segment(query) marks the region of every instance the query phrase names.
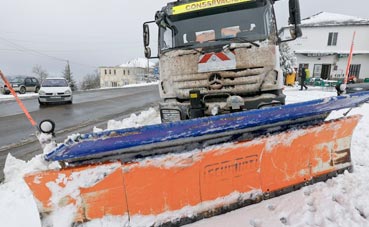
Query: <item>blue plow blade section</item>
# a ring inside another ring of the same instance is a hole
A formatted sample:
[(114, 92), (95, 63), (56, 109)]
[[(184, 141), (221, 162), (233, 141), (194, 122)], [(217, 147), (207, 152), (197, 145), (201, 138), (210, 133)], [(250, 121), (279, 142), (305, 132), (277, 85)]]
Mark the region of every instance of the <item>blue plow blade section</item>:
[(48, 161), (74, 162), (92, 159), (98, 159), (102, 157), (112, 157), (109, 160), (119, 159), (119, 155), (132, 151), (138, 154), (143, 150), (150, 150), (151, 147), (162, 149), (173, 147), (185, 142), (190, 143), (194, 141), (205, 140), (211, 138), (217, 138), (226, 135), (232, 135), (233, 131), (239, 133), (248, 129), (252, 130), (259, 127), (268, 127), (278, 124), (288, 125), (295, 121), (302, 120), (305, 126), (313, 123), (312, 119), (319, 119), (323, 120), (331, 111), (355, 107), (369, 100), (369, 92), (360, 92), (349, 95), (333, 97), (292, 104), (264, 109), (253, 110), (209, 117), (169, 123), (117, 130), (105, 131), (97, 133), (91, 133), (80, 135), (76, 140), (70, 140), (60, 145), (44, 157)]

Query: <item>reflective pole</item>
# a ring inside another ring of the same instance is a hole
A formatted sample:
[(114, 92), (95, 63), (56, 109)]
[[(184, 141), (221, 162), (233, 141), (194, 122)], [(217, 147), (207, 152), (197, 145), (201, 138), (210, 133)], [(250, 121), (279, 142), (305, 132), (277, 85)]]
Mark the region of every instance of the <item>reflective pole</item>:
[(352, 59), (354, 45), (354, 41), (356, 33), (356, 31), (354, 31), (353, 36), (352, 42), (350, 50), (350, 55), (349, 53), (348, 61), (347, 65), (346, 70), (344, 81), (344, 84), (347, 84), (348, 76), (349, 72)]

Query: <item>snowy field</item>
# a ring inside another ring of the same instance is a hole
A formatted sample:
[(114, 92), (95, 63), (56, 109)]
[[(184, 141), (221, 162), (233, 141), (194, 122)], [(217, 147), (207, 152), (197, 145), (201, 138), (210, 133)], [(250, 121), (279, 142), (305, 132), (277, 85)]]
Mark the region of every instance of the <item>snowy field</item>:
[[(255, 227), (296, 226), (319, 226), (323, 227), (336, 226), (369, 226), (369, 197), (367, 193), (369, 186), (369, 103), (353, 110), (350, 114), (362, 114), (363, 117), (354, 133), (352, 144), (352, 156), (354, 164), (354, 172), (341, 175), (328, 181), (305, 187), (295, 192), (275, 198), (222, 215), (207, 219), (186, 226), (189, 227), (221, 227), (225, 226), (240, 227), (250, 226)], [(1, 226), (13, 227), (30, 226), (37, 227), (41, 225), (35, 203), (30, 191), (23, 181), (22, 176), (26, 173), (38, 170), (44, 170), (52, 167), (38, 156), (28, 162), (21, 161), (9, 156), (6, 165), (4, 172), (6, 180), (0, 187), (0, 214)], [(299, 91), (297, 87), (292, 88), (288, 87), (285, 91), (288, 103), (292, 103), (327, 97), (336, 95), (334, 91), (311, 87), (307, 90)], [(138, 115), (132, 114), (130, 118), (119, 121), (109, 121), (107, 125), (109, 129), (124, 127), (132, 127), (159, 122), (159, 115), (153, 108)], [(43, 226), (70, 226), (70, 211), (67, 206), (65, 211), (45, 222)], [(86, 227), (109, 226), (123, 226), (119, 218), (107, 218), (82, 225)], [(343, 111), (339, 113), (334, 113), (336, 116), (342, 114)], [(102, 130), (94, 127), (93, 131)]]

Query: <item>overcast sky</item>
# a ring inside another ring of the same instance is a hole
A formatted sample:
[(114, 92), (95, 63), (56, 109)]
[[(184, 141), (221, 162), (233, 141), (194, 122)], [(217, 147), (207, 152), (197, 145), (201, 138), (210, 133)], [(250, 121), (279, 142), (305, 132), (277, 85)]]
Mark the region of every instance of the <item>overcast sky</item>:
[[(170, 0), (76, 0), (0, 0), (0, 69), (7, 75), (32, 75), (32, 67), (39, 64), (53, 76), (60, 76), (65, 66), (67, 60), (69, 59), (74, 78), (79, 80), (87, 74), (93, 72), (98, 66), (113, 66), (121, 64), (138, 57), (143, 57), (142, 23), (153, 19), (155, 12)], [(369, 0), (300, 0), (302, 19), (322, 11), (369, 18)], [(276, 3), (276, 11), (280, 26), (286, 24), (288, 17), (288, 0), (282, 0)]]

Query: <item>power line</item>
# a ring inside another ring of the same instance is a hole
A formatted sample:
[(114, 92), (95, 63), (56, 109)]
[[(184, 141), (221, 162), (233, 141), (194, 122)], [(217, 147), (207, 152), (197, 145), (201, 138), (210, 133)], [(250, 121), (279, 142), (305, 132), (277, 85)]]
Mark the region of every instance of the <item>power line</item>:
[(37, 50), (31, 49), (18, 44), (11, 41), (5, 38), (1, 37), (0, 36), (0, 40), (2, 40), (10, 44), (16, 48), (16, 50), (17, 50), (21, 52), (27, 52), (43, 56), (54, 60), (64, 62), (68, 62), (68, 61), (74, 64), (86, 67), (93, 68), (97, 68), (96, 66), (92, 66), (87, 64), (80, 63), (57, 57), (47, 54), (44, 53)]
[(24, 50), (26, 52), (32, 52), (40, 55), (43, 56), (59, 61), (61, 61), (66, 62), (67, 60), (68, 59), (64, 59), (57, 57), (53, 56), (40, 52), (39, 51), (28, 48), (25, 47), (15, 43), (2, 37), (0, 37), (0, 39), (8, 43), (9, 43), (14, 46), (19, 50)]

